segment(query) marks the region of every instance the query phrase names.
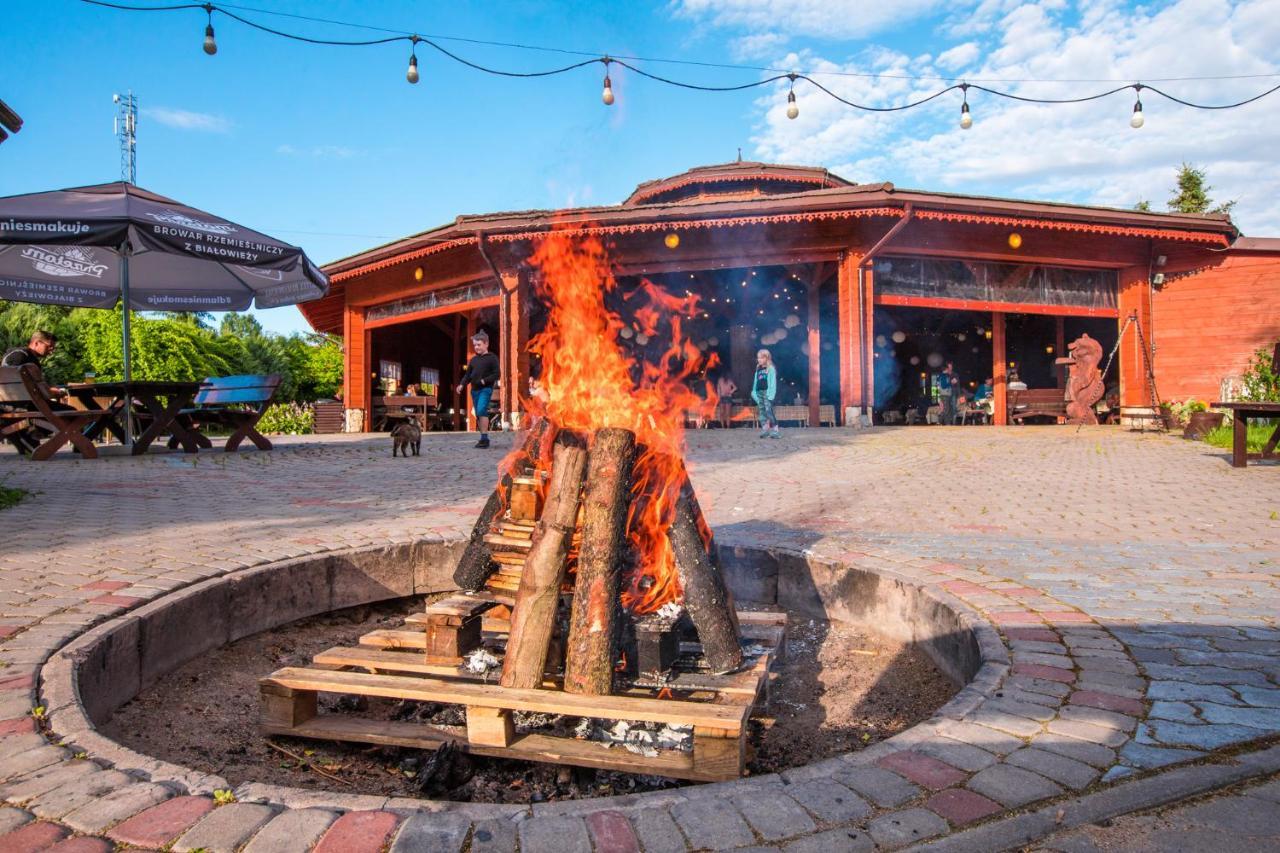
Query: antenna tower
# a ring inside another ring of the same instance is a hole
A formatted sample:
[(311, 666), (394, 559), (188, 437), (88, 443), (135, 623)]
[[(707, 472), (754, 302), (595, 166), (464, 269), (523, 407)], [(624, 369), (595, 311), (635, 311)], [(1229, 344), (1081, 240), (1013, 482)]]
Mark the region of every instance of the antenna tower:
[(117, 115), (115, 121), (115, 133), (118, 139), (120, 148), (120, 169), (122, 181), (132, 184), (136, 184), (136, 138), (137, 116), (137, 99), (131, 90), (125, 95), (113, 94), (113, 100), (117, 105)]

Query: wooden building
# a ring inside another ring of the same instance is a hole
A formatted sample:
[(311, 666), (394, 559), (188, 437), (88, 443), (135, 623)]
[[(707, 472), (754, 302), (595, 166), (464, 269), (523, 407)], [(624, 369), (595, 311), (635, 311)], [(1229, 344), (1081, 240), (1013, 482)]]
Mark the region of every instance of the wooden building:
[(1228, 216), (1171, 214), (905, 190), (888, 183), (854, 184), (822, 169), (736, 161), (642, 184), (619, 206), (461, 216), (454, 222), (329, 264), (330, 294), (300, 307), (314, 329), (344, 336), (347, 362), (344, 392), (350, 429), (365, 427), (376, 383), (387, 376), (404, 384), (439, 375), (442, 406), (462, 411), (463, 401), (451, 399), (470, 332), (483, 327), (494, 338), (504, 374), (499, 398), (504, 415), (518, 412), (531, 368), (525, 345), (541, 320), (528, 259), (533, 241), (555, 225), (576, 224), (607, 242), (622, 283), (646, 277), (670, 289), (700, 294), (704, 313), (689, 331), (702, 349), (717, 353), (743, 389), (758, 345), (771, 345), (786, 381), (780, 403), (802, 402), (817, 425), (820, 403), (834, 404), (845, 421), (927, 402), (940, 362), (953, 360), (967, 385), (993, 378), (997, 423), (1004, 421), (1006, 384), (1011, 366), (1033, 387), (1061, 384), (1054, 360), (1081, 331), (1098, 338), (1117, 363), (1106, 375), (1124, 407), (1152, 406), (1149, 364), (1162, 399), (1214, 398), (1223, 380), (1241, 372), (1253, 351), (1280, 338), (1280, 240), (1242, 238)]

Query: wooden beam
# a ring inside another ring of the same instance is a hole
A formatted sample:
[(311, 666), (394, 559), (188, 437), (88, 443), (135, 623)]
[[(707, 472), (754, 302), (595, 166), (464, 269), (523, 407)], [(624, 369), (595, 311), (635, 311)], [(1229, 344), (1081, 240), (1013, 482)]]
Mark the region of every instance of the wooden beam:
[[(1055, 317), (1055, 358), (1062, 358), (1068, 355), (1065, 342), (1065, 318), (1060, 315)], [(1063, 365), (1055, 365), (1056, 383), (1058, 388), (1065, 388), (1067, 371)]]
[(438, 317), (461, 312), (470, 313), (477, 309), (489, 307), (500, 306), (500, 297), (490, 297), (451, 305), (438, 307), (380, 319), (366, 322), (368, 328), (380, 328), (410, 322)]
[(1006, 330), (1005, 313), (993, 311), (991, 324), (992, 336), (992, 351), (994, 424), (999, 425), (1008, 425), (1007, 401), (1008, 397), (1007, 380)]
[(1110, 318), (1118, 316), (1117, 308), (1096, 308), (1069, 306), (1045, 305), (929, 297), (905, 296), (886, 294), (881, 294), (875, 297), (875, 304), (896, 306), (919, 307), (952, 310), (977, 311), (989, 311), (1060, 316), (1076, 316)]

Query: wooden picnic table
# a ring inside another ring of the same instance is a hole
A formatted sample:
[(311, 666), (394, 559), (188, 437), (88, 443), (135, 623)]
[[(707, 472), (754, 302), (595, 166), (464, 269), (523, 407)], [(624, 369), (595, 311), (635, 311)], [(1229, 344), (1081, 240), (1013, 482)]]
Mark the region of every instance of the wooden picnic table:
[(169, 433), (181, 444), (185, 452), (194, 453), (198, 450), (198, 438), (177, 420), (177, 415), (185, 408), (190, 407), (201, 386), (198, 382), (142, 381), (110, 381), (89, 383), (71, 383), (66, 386), (69, 395), (91, 409), (98, 406), (100, 400), (110, 400), (108, 404), (102, 407), (116, 412), (115, 416), (103, 420), (86, 432), (86, 438), (95, 439), (108, 430), (123, 443), (127, 440), (123, 418), (136, 414), (147, 416), (149, 423), (140, 435), (135, 436), (131, 451), (133, 455), (142, 455), (158, 436)]
[(388, 420), (406, 419), (411, 416), (417, 419), (421, 428), (427, 430), (429, 413), (437, 404), (437, 396), (419, 396), (390, 395), (372, 397), (373, 426), (375, 430), (386, 426)]
[[(1247, 422), (1249, 417), (1276, 419), (1280, 419), (1280, 403), (1272, 402), (1212, 402), (1209, 407), (1216, 409), (1230, 409), (1233, 413), (1233, 442), (1232, 463), (1233, 467), (1246, 467), (1248, 458), (1261, 459), (1272, 459), (1279, 458), (1275, 452), (1277, 445), (1280, 441), (1280, 422), (1276, 427), (1261, 453), (1251, 454), (1247, 453)], [(1276, 350), (1280, 354), (1280, 346)]]

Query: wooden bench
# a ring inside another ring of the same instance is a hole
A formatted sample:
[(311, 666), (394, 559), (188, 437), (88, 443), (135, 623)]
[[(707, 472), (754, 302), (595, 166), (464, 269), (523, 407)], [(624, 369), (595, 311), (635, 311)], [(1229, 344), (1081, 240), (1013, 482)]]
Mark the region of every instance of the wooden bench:
[(1053, 418), (1060, 424), (1066, 419), (1066, 404), (1064, 388), (1036, 388), (1021, 390), (1009, 390), (1008, 395), (1008, 421), (1021, 423), (1031, 417), (1046, 417)]
[[(195, 424), (207, 425), (214, 424), (230, 427), (233, 431), (225, 444), (225, 451), (234, 452), (246, 437), (260, 450), (272, 450), (272, 443), (256, 429), (256, 425), (270, 405), (281, 380), (280, 375), (241, 375), (209, 378), (204, 381), (192, 408), (184, 409), (177, 417), (178, 424), (192, 432), (201, 447), (212, 448), (212, 442), (195, 428)], [(176, 439), (170, 439), (170, 447), (176, 446)]]
[(74, 409), (66, 407), (55, 399), (40, 370), (36, 365), (29, 364), (18, 367), (0, 367), (0, 407), (9, 411), (0, 411), (0, 434), (24, 453), (30, 453), (33, 460), (42, 461), (50, 458), (63, 445), (70, 442), (84, 458), (97, 458), (97, 450), (85, 433), (114, 417), (119, 409)]

